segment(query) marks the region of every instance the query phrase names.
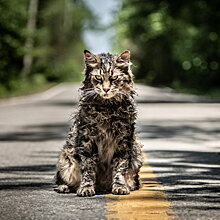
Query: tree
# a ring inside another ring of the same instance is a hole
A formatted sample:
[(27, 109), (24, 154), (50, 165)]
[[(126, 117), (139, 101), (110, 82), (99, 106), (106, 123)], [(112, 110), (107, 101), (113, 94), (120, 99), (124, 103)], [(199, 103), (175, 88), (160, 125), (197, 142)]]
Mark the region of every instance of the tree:
[(20, 71), (22, 67), (23, 51), (23, 47), (25, 39), (24, 34), (24, 29), (26, 22), (26, 18), (27, 14), (26, 9), (27, 5), (27, 1), (14, 1), (0, 0), (0, 59), (0, 87), (4, 87), (8, 89), (11, 89), (13, 79), (14, 79), (20, 76)]
[(81, 77), (82, 67), (82, 52), (85, 46), (82, 36), (83, 31), (85, 27), (93, 23), (95, 19), (91, 11), (86, 6), (83, 0), (28, 0), (16, 1), (0, 0), (0, 78), (0, 92), (5, 90), (12, 91), (18, 88), (22, 88), (25, 83), (33, 85), (40, 81), (72, 81), (77, 80)]
[(27, 35), (24, 47), (25, 48), (25, 52), (23, 60), (23, 65), (22, 74), (25, 76), (30, 74), (33, 61), (32, 50), (34, 46), (34, 38), (33, 36), (35, 31), (36, 25), (37, 16), (38, 6), (38, 0), (30, 0), (29, 3), (27, 28), (26, 27), (27, 31), (28, 35)]
[(131, 0), (122, 1), (122, 6), (117, 18), (116, 26), (117, 30), (117, 47), (130, 48), (133, 53), (134, 63), (137, 67), (135, 70), (136, 78), (145, 82), (153, 85), (178, 86), (182, 86), (200, 89), (208, 89), (214, 87), (218, 87), (220, 84), (219, 64), (220, 56), (220, 43), (219, 39), (220, 33), (220, 15), (219, 17), (220, 2), (212, 0), (211, 1), (203, 0), (192, 1), (188, 0), (181, 1), (161, 0), (157, 1), (151, 0), (147, 1)]
[(94, 17), (82, 0), (50, 0), (46, 1), (40, 1), (39, 9), (40, 9), (39, 13), (37, 42), (37, 46), (34, 52), (35, 55), (34, 72), (44, 72), (48, 80), (56, 81), (71, 80), (75, 80), (81, 78), (82, 66), (82, 51), (85, 46), (82, 37), (82, 35), (85, 25), (94, 21)]

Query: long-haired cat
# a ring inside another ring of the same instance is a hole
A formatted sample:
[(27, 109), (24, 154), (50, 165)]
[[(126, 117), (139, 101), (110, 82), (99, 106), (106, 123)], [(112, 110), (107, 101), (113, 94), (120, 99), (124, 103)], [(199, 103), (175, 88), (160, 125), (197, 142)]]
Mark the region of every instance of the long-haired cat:
[(76, 191), (78, 196), (93, 196), (97, 191), (106, 192), (110, 191), (114, 194), (129, 194), (130, 190), (139, 189), (140, 185), (139, 176), (139, 170), (142, 165), (142, 154), (141, 149), (142, 145), (137, 142), (135, 134), (135, 128), (136, 112), (134, 100), (135, 91), (133, 85), (133, 76), (131, 71), (130, 52), (126, 51), (120, 54), (115, 55), (108, 53), (104, 53), (96, 55), (86, 50), (84, 52), (85, 66), (83, 86), (81, 89), (81, 94), (78, 113), (76, 114), (74, 122), (67, 137), (66, 143), (61, 152), (57, 166), (56, 183), (58, 184), (57, 191), (63, 193)]

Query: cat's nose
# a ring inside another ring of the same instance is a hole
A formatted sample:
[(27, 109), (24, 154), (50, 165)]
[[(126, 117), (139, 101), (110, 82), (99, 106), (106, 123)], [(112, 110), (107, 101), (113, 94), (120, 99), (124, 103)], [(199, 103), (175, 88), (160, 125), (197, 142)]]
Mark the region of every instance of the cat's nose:
[(107, 93), (110, 89), (111, 88), (106, 87), (108, 88), (103, 88), (103, 90)]

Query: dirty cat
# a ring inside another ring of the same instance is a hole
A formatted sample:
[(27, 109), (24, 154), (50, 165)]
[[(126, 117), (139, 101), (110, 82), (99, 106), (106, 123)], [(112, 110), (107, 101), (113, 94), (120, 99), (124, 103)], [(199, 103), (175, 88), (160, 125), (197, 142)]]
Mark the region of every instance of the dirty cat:
[(120, 54), (103, 53), (96, 55), (85, 49), (84, 54), (85, 67), (84, 74), (84, 80), (82, 85), (78, 111), (74, 118), (74, 121), (58, 159), (56, 176), (57, 192), (62, 193), (76, 192), (78, 196), (92, 196), (100, 192), (111, 192), (114, 194), (128, 194), (133, 190), (139, 189), (141, 185), (139, 177), (139, 171), (142, 165), (143, 161), (141, 148), (143, 147), (137, 140), (135, 132), (136, 110), (134, 98), (136, 94), (134, 88), (133, 75), (131, 70), (130, 51), (125, 51)]

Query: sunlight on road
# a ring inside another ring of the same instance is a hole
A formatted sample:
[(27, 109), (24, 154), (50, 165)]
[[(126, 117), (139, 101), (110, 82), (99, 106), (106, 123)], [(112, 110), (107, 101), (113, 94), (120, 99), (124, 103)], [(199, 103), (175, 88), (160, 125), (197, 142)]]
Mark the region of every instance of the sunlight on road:
[(145, 157), (145, 163), (141, 170), (140, 175), (142, 182), (143, 186), (140, 190), (134, 191), (129, 195), (125, 195), (117, 196), (114, 195), (108, 196), (107, 209), (108, 213), (106, 217), (109, 219), (116, 219), (125, 220), (136, 219), (141, 220), (146, 219), (163, 220), (174, 219), (174, 213), (169, 202), (165, 193), (162, 186), (157, 182), (156, 177), (151, 168), (147, 162)]

